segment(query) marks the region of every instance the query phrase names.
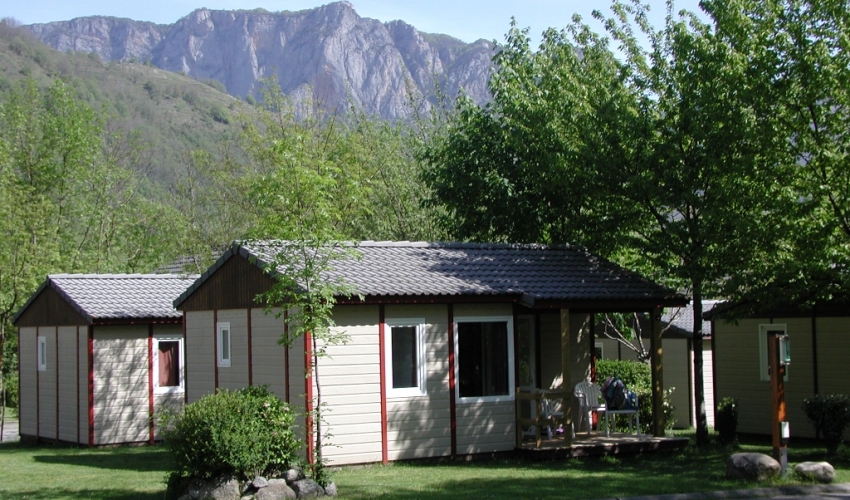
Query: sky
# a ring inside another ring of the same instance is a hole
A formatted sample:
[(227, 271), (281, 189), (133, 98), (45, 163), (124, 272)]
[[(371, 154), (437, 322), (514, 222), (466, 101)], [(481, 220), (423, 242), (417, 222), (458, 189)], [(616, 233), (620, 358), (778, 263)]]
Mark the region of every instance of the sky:
[[(374, 18), (384, 22), (400, 19), (424, 32), (446, 34), (467, 42), (481, 39), (503, 41), (513, 15), (521, 28), (529, 27), (533, 43), (539, 42), (541, 33), (548, 27), (562, 28), (569, 24), (573, 15), (577, 13), (590, 23), (592, 10), (596, 8), (608, 14), (609, 1), (577, 0), (350, 0), (360, 17)], [(199, 7), (228, 10), (263, 8), (270, 11), (294, 11), (313, 8), (330, 2), (325, 0), (0, 0), (0, 18), (11, 17), (25, 24), (68, 20), (78, 17), (96, 15), (121, 17), (170, 25)], [(657, 27), (666, 13), (665, 0), (650, 0), (650, 18)], [(676, 0), (675, 11), (682, 9), (698, 11), (698, 0)]]

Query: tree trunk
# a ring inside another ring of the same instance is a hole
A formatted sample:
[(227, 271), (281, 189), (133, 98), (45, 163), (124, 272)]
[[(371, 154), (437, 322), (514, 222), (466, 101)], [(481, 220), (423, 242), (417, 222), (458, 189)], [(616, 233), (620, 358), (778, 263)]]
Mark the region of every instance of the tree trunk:
[(5, 331), (6, 317), (0, 317), (0, 442), (2, 442), (5, 428), (6, 399), (5, 378), (3, 374), (5, 345)]
[(696, 442), (699, 447), (708, 444), (708, 435), (707, 420), (705, 408), (704, 380), (703, 371), (703, 330), (702, 326), (703, 322), (702, 317), (703, 312), (701, 282), (695, 281), (693, 291), (693, 356), (694, 400), (696, 415)]

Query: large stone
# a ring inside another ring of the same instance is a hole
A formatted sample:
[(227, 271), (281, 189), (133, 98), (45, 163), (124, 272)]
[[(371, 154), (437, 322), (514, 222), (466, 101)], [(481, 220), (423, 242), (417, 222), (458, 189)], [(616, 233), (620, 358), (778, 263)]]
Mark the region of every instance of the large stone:
[(207, 485), (207, 482), (202, 479), (198, 478), (193, 478), (189, 484), (187, 491), (188, 495), (194, 500), (198, 500), (201, 496), (203, 492)]
[(292, 483), (296, 481), (304, 478), (303, 471), (299, 468), (293, 467), (284, 472), (283, 477), (287, 482)]
[(823, 483), (831, 483), (835, 478), (835, 471), (833, 466), (826, 462), (804, 462), (795, 466), (794, 470), (796, 474), (802, 478)]
[(338, 492), (336, 484), (334, 482), (330, 482), (324, 489), (325, 491), (325, 495), (329, 497), (336, 497), (338, 496)]
[(242, 495), (240, 489), (238, 480), (231, 476), (227, 475), (215, 478), (208, 483), (201, 496), (200, 500), (240, 500)]
[(261, 488), (267, 487), (269, 483), (267, 479), (265, 477), (261, 476), (257, 476), (253, 479), (252, 483), (253, 487), (260, 489)]
[(733, 479), (742, 479), (750, 481), (765, 481), (779, 476), (781, 471), (781, 467), (779, 463), (770, 456), (758, 453), (736, 453), (729, 457), (726, 464), (726, 477)]
[(298, 498), (293, 489), (288, 486), (284, 480), (278, 479), (271, 479), (266, 487), (260, 489), (255, 496), (255, 500), (273, 500), (294, 499)]
[(317, 498), (325, 495), (325, 490), (317, 483), (311, 479), (302, 479), (292, 483), (291, 486), (295, 492), (298, 499), (311, 498)]

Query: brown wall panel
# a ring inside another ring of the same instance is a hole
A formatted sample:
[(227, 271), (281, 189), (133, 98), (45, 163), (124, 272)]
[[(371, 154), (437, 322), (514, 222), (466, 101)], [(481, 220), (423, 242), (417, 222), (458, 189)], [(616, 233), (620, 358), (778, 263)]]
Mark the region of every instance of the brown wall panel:
[(180, 310), (187, 311), (195, 311), (229, 309), (257, 307), (254, 298), (259, 294), (268, 291), (275, 281), (255, 265), (247, 261), (243, 256), (233, 256), (218, 269), (180, 306)]
[(73, 309), (63, 297), (53, 288), (49, 286), (45, 288), (18, 319), (15, 326), (22, 327), (88, 325), (87, 321), (80, 314), (80, 313)]

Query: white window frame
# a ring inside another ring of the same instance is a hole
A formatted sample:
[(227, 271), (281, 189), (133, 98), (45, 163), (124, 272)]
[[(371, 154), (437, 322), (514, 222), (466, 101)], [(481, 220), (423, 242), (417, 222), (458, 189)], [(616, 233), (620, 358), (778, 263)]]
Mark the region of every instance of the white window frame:
[[(220, 368), (227, 368), (231, 366), (232, 356), (232, 330), (229, 322), (218, 322), (216, 330), (217, 362), (217, 366)], [(227, 358), (223, 358), (224, 344), (222, 337), (222, 332), (226, 330), (227, 332), (227, 336), (226, 343), (228, 356)]]
[[(454, 318), (453, 329), (455, 361), (454, 364), (455, 384), (454, 395), (457, 403), (477, 403), (500, 402), (511, 402), (515, 400), (515, 372), (514, 333), (513, 316), (460, 316)], [(459, 368), (460, 361), (459, 350), (459, 332), (458, 325), (461, 323), (478, 323), (480, 322), (505, 322), (507, 326), (506, 331), (508, 339), (507, 349), (508, 377), (508, 394), (495, 396), (467, 397), (460, 397)]]
[[(425, 318), (394, 318), (385, 320), (384, 344), (385, 352), (385, 376), (388, 398), (393, 398), (423, 396), (427, 394), (425, 342)], [(392, 339), (392, 327), (416, 327), (416, 333), (417, 359), (416, 359), (418, 387), (402, 388), (393, 388)]]
[(600, 357), (597, 359), (605, 359), (604, 352), (604, 342), (600, 341), (595, 341), (594, 344), (594, 349), (598, 349), (600, 353)]
[(47, 342), (45, 336), (37, 336), (37, 371), (47, 371)]
[[(759, 372), (761, 381), (770, 381), (770, 374), (768, 368), (768, 352), (767, 333), (770, 331), (781, 331), (785, 334), (787, 334), (787, 324), (760, 324), (758, 336), (759, 344)], [(785, 366), (785, 372), (784, 381), (789, 381), (789, 366)]]
[[(154, 393), (159, 394), (183, 393), (185, 390), (185, 355), (183, 338), (181, 334), (155, 334), (153, 338), (153, 348), (152, 352), (153, 360), (153, 369)], [(179, 359), (178, 386), (171, 386), (161, 387), (159, 384), (159, 358), (158, 354), (160, 341), (167, 341), (169, 342), (178, 341), (178, 355)]]

